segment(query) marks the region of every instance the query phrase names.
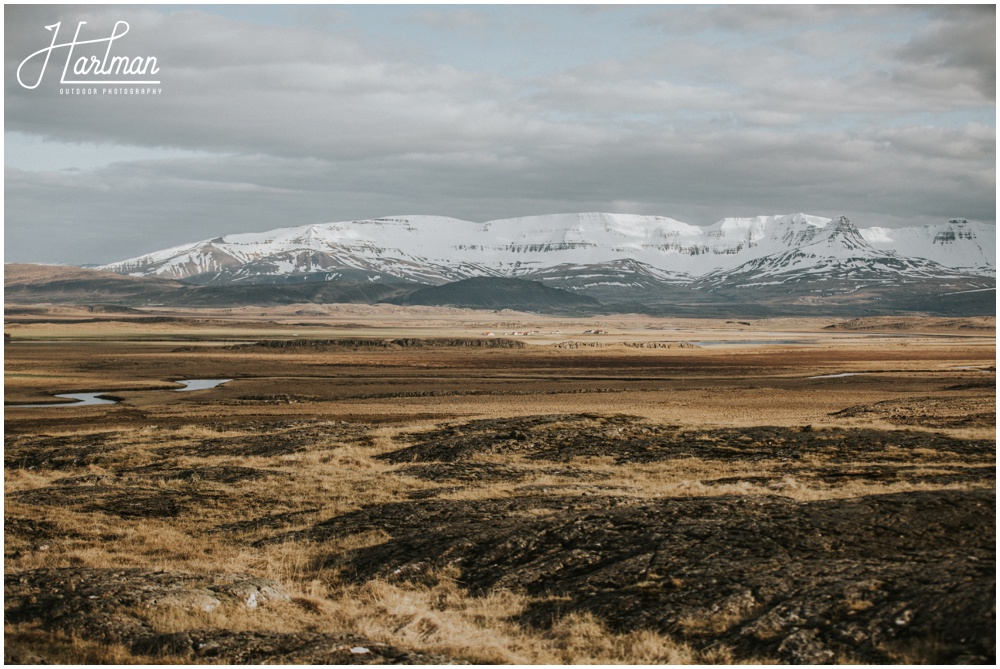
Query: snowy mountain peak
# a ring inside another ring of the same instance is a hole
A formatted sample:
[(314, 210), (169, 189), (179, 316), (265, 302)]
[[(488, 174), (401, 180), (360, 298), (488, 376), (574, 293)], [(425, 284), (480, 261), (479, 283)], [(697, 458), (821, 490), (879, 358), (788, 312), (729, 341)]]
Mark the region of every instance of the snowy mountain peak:
[(950, 244), (962, 239), (971, 240), (975, 238), (975, 232), (966, 219), (950, 219), (947, 226), (943, 229), (935, 234), (933, 244)]
[(856, 226), (844, 215), (830, 221), (822, 230), (825, 237), (825, 242), (846, 250), (863, 253), (876, 253), (875, 249), (864, 239)]
[(699, 277), (722, 277), (792, 271), (809, 276), (844, 270), (846, 263), (874, 264), (892, 271), (916, 271), (912, 259), (920, 259), (920, 275), (966, 273), (991, 276), (995, 274), (995, 226), (954, 219), (945, 224), (908, 228), (858, 228), (844, 216), (831, 219), (801, 213), (724, 219), (706, 227), (696, 226), (669, 217), (591, 212), (543, 215), (478, 223), (440, 216), (408, 215), (280, 228), (265, 232), (231, 234), (144, 255), (103, 267), (114, 272), (216, 283), (298, 280), (404, 281), (439, 284), (477, 276), (526, 277), (544, 274), (557, 267), (582, 279), (594, 268), (594, 282), (613, 283), (616, 270), (637, 276), (656, 274), (656, 281), (687, 285)]
[(996, 226), (955, 218), (944, 224), (902, 228), (874, 227), (860, 230), (861, 235), (877, 250), (894, 252), (907, 257), (921, 257), (949, 267), (971, 273), (991, 276), (995, 275), (996, 253)]
[(843, 230), (844, 231), (856, 230), (856, 228), (846, 216), (841, 216), (831, 220), (825, 227), (829, 229)]

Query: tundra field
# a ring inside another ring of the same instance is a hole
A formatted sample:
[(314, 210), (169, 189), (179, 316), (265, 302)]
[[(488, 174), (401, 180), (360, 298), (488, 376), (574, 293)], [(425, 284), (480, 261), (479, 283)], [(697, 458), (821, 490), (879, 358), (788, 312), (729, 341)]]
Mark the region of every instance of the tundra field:
[[(345, 305), (167, 311), (7, 305), (5, 328), (5, 663), (118, 663), (995, 663), (995, 318), (702, 320), (628, 316), (572, 318), (438, 308)], [(118, 403), (73, 407), (54, 394), (96, 392)], [(179, 393), (177, 380), (231, 380), (212, 388)]]

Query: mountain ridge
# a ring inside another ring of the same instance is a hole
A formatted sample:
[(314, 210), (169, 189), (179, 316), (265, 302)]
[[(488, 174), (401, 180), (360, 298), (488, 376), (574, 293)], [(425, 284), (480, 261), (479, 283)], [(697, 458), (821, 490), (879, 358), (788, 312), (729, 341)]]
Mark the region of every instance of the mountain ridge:
[(590, 266), (632, 260), (654, 269), (667, 282), (694, 284), (697, 278), (736, 268), (757, 259), (809, 246), (823, 238), (836, 240), (824, 253), (838, 257), (857, 251), (866, 256), (921, 258), (944, 268), (940, 275), (966, 274), (995, 277), (995, 227), (958, 219), (939, 225), (910, 228), (858, 228), (845, 217), (830, 219), (802, 214), (725, 219), (703, 228), (665, 217), (622, 214), (584, 213), (537, 216), (477, 223), (438, 216), (402, 216), (284, 228), (258, 233), (237, 233), (177, 246), (98, 267), (115, 273), (188, 280), (198, 283), (255, 283), (263, 277), (300, 277), (325, 274), (327, 279), (383, 281), (395, 279), (433, 285), (481, 276), (521, 278), (562, 265)]
[[(539, 309), (572, 309), (694, 314), (739, 309), (749, 313), (805, 312), (818, 309), (862, 309), (864, 314), (903, 311), (995, 313), (995, 226), (956, 219), (940, 224), (907, 228), (860, 228), (845, 217), (828, 218), (804, 214), (727, 218), (702, 228), (669, 217), (600, 213), (534, 216), (477, 223), (439, 216), (399, 216), (231, 234), (181, 245), (98, 268), (127, 276), (157, 278), (207, 290), (177, 290), (170, 299), (195, 303), (319, 301), (406, 301), (412, 293), (431, 287), (450, 287), (414, 297), (481, 307), (504, 302), (537, 305)], [(566, 291), (557, 307), (530, 282)], [(518, 279), (525, 283), (506, 285), (499, 279)], [(600, 304), (572, 300), (572, 294)], [(473, 278), (494, 280), (460, 284)]]

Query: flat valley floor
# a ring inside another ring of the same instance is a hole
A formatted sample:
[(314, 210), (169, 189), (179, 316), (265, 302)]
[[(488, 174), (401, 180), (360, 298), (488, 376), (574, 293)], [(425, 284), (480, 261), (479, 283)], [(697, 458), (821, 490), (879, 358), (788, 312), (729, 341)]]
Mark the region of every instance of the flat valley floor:
[[(177, 312), (6, 305), (4, 455), (5, 663), (631, 663), (995, 663), (996, 319), (777, 319), (741, 321), (630, 317), (560, 318), (520, 313), (342, 305)], [(73, 407), (54, 394), (97, 392), (114, 403)], [(230, 380), (214, 388), (180, 393), (177, 380)]]

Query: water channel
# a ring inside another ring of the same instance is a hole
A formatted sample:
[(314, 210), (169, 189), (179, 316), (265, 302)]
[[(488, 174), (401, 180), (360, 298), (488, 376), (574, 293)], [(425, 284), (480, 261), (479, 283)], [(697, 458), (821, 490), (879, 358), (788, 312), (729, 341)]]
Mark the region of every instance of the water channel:
[[(118, 404), (120, 400), (101, 397), (113, 391), (98, 391), (100, 392), (58, 394), (54, 397), (75, 400), (74, 402), (58, 403), (30, 404), (7, 404), (5, 408), (75, 407), (97, 405)], [(173, 389), (173, 392), (187, 392), (214, 388), (232, 380), (233, 379), (192, 379), (190, 380), (178, 380), (177, 383), (184, 384), (182, 388)]]

